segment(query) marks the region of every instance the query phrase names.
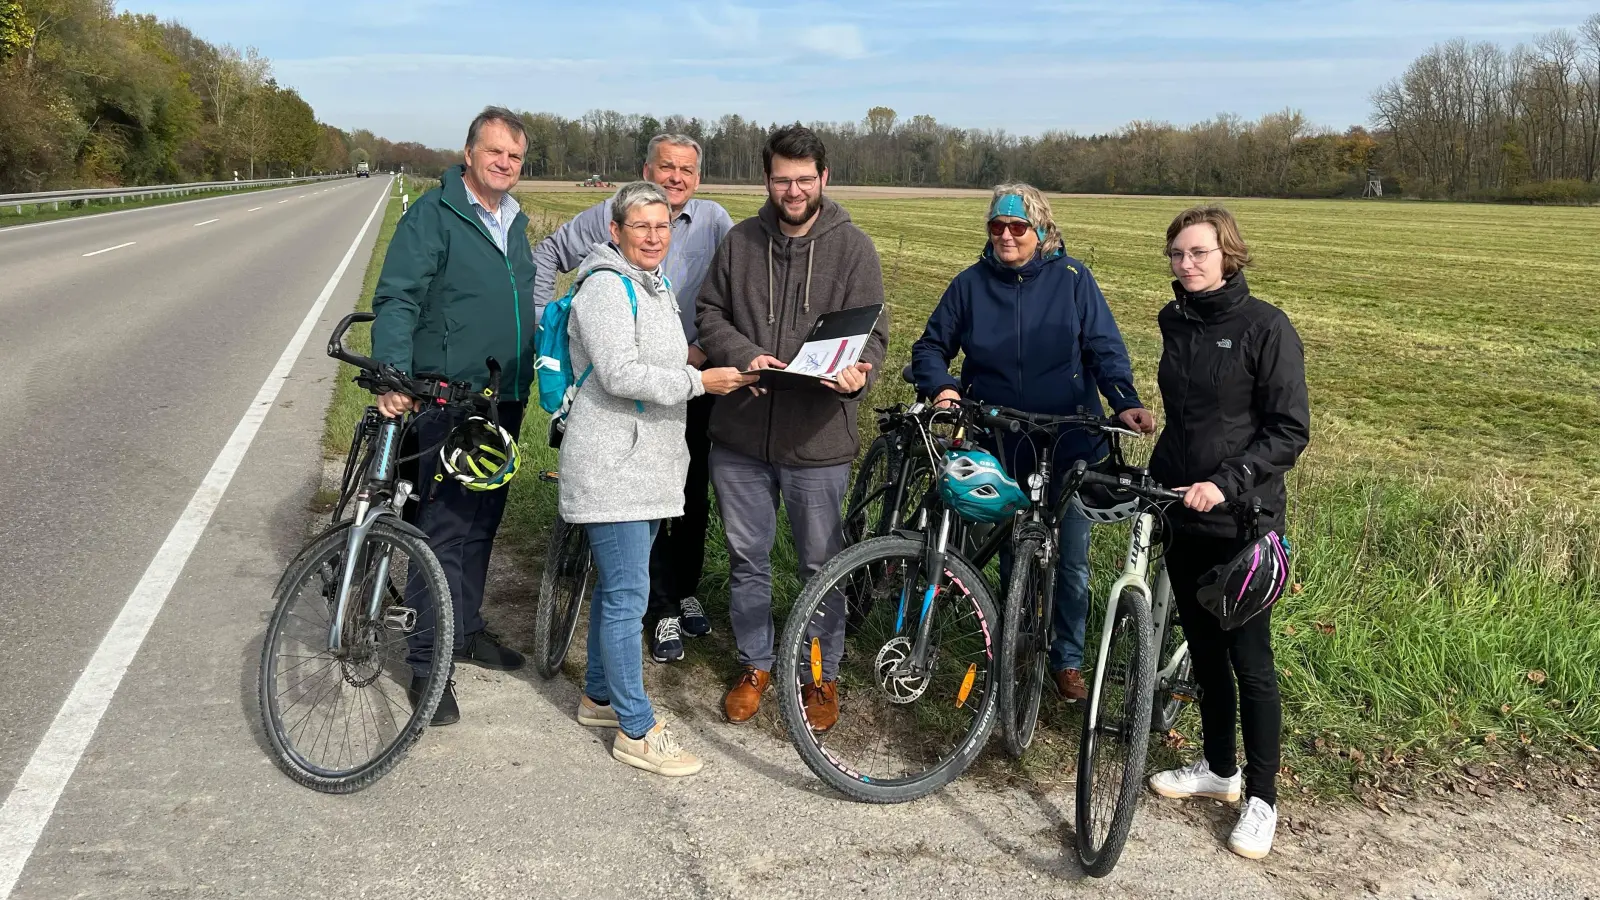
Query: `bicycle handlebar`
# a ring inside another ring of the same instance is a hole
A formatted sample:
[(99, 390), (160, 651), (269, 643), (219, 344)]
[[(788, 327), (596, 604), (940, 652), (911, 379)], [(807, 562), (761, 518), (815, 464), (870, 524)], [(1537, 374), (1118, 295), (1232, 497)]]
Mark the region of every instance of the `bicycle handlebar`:
[(398, 392), (422, 402), (426, 406), (470, 405), (480, 409), (487, 407), (498, 399), (501, 369), (496, 359), (490, 356), (485, 362), (489, 373), (488, 386), (480, 392), (467, 382), (451, 382), (442, 376), (422, 374), (415, 378), (406, 375), (394, 366), (348, 350), (342, 339), (352, 324), (375, 321), (376, 315), (370, 312), (355, 312), (344, 317), (338, 324), (329, 340), (327, 351), (329, 356), (358, 368), (357, 384), (376, 394)]
[[(1131, 475), (1111, 476), (1087, 470), (1087, 462), (1079, 460), (1074, 466), (1072, 477), (1077, 485), (1100, 485), (1117, 490), (1131, 492), (1154, 502), (1181, 502), (1186, 494), (1155, 483), (1146, 476), (1142, 481), (1135, 481)], [(1217, 507), (1236, 516), (1260, 517), (1277, 515), (1275, 511), (1261, 506), (1260, 497), (1254, 497), (1247, 501), (1239, 499), (1225, 501)]]
[(985, 404), (975, 401), (961, 400), (961, 404), (978, 423), (995, 429), (1016, 433), (1030, 427), (1040, 429), (1063, 427), (1072, 427), (1096, 430), (1103, 430), (1110, 427), (1105, 420), (1097, 416), (1080, 413), (1070, 415), (1033, 413), (993, 404)]

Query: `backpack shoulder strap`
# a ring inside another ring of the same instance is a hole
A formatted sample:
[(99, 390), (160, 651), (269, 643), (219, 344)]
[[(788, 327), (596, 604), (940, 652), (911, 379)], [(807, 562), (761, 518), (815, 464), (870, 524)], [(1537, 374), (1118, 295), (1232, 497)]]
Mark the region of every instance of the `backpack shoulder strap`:
[[(605, 269), (617, 275), (622, 280), (629, 298), (631, 312), (637, 320), (637, 295), (632, 280), (623, 273), (612, 269)], [(580, 388), (587, 378), (592, 373), (593, 367), (592, 362), (578, 378), (574, 384)], [(644, 405), (642, 401), (635, 400), (636, 411), (643, 413)], [(596, 271), (600, 269), (591, 269), (584, 277)], [(576, 293), (576, 284), (573, 289), (574, 297)]]

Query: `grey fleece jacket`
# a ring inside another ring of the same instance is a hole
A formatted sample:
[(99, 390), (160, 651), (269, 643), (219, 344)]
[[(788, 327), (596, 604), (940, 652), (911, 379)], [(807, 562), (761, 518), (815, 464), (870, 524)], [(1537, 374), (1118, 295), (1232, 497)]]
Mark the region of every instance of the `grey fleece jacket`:
[[(697, 299), (699, 342), (711, 365), (746, 367), (755, 357), (766, 354), (788, 362), (798, 351), (820, 313), (884, 302), (884, 289), (879, 258), (871, 239), (853, 223), (844, 209), (824, 196), (816, 221), (805, 237), (784, 237), (770, 201), (755, 216), (734, 226), (717, 251)], [(774, 391), (758, 396), (742, 389), (719, 399), (712, 412), (710, 432), (714, 442), (761, 461), (805, 467), (823, 467), (851, 462), (858, 454), (857, 404), (881, 372), (889, 334), (889, 315), (886, 307), (864, 349), (861, 360), (872, 365), (867, 388), (855, 395), (843, 396), (823, 386)]]
[[(687, 400), (705, 393), (700, 372), (687, 364), (687, 346), (676, 299), (658, 270), (646, 272), (630, 264), (612, 244), (597, 244), (577, 269), (583, 282), (572, 303), (569, 331), (571, 363), (576, 374), (594, 368), (573, 399), (560, 452), (560, 514), (572, 524), (656, 520), (681, 516), (689, 456), (684, 437)], [(633, 282), (637, 303), (637, 317), (631, 310), (623, 277)]]

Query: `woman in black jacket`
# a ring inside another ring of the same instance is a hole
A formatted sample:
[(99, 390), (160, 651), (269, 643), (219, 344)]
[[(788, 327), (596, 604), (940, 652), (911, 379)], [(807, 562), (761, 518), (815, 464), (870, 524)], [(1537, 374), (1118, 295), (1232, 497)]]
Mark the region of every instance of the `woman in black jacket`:
[[(1251, 261), (1232, 214), (1218, 206), (1187, 209), (1168, 226), (1166, 244), (1176, 299), (1158, 314), (1164, 349), (1157, 375), (1167, 418), (1150, 463), (1153, 477), (1185, 493), (1183, 508), (1174, 511), (1165, 561), (1200, 691), (1204, 756), (1187, 767), (1155, 774), (1149, 784), (1160, 795), (1176, 798), (1201, 796), (1244, 803), (1228, 847), (1243, 857), (1262, 859), (1270, 850), (1277, 820), (1275, 781), (1280, 759), (1281, 707), (1270, 637), (1270, 609), (1230, 632), (1195, 600), (1200, 576), (1235, 557), (1254, 538), (1221, 504), (1259, 497), (1264, 511), (1260, 528), (1282, 530), (1287, 501), (1283, 477), (1309, 442), (1309, 412), (1302, 343), (1287, 316), (1279, 309), (1250, 295), (1242, 269)], [(1236, 709), (1243, 734), (1246, 763), (1240, 778), (1234, 735)]]

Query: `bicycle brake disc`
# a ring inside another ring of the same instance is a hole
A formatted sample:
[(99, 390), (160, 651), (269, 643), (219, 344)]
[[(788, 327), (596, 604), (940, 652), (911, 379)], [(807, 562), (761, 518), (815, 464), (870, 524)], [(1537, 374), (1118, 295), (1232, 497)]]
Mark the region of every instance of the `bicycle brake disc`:
[[(918, 675), (908, 671), (912, 647), (911, 640), (903, 635), (892, 639), (881, 648), (875, 660), (874, 669), (878, 685), (890, 702), (897, 704), (908, 704), (916, 701), (926, 692), (932, 680), (925, 675)], [(931, 672), (934, 666), (934, 656), (930, 653), (927, 670)]]

